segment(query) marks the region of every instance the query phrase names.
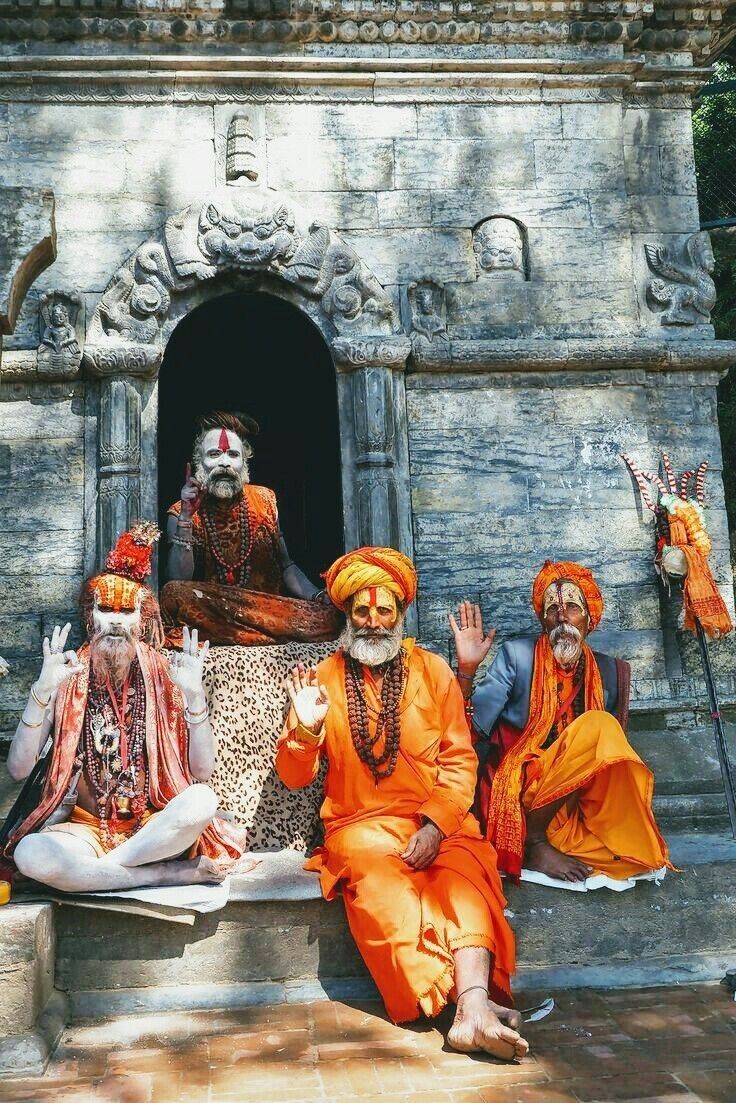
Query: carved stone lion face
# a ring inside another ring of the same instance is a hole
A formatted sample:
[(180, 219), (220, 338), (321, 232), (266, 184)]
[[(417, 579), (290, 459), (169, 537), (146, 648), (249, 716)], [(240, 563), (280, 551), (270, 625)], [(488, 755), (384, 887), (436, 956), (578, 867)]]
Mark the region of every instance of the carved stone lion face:
[(492, 218), (479, 226), (473, 234), (473, 246), (480, 273), (496, 273), (517, 272), (523, 275), (523, 243), (520, 229), (513, 220), (505, 218)]

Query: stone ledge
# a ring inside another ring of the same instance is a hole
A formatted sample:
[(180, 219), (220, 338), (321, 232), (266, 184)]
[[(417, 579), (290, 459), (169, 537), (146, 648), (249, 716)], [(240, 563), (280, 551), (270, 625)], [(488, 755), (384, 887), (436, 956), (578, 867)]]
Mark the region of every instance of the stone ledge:
[(641, 370), (669, 372), (692, 371), (727, 371), (736, 361), (736, 341), (698, 340), (669, 341), (630, 336), (619, 339), (568, 339), (556, 340), (534, 339), (454, 341), (438, 346), (436, 353), (413, 355), (408, 366), (408, 372), (500, 372)]

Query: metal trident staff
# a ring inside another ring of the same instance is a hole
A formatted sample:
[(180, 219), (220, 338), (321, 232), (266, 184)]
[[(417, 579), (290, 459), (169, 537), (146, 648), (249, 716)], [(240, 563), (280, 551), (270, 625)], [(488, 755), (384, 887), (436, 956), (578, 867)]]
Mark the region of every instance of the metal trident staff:
[[(663, 495), (674, 495), (683, 500), (688, 500), (688, 487), (691, 480), (695, 476), (695, 497), (700, 507), (704, 506), (704, 484), (708, 461), (701, 463), (697, 469), (688, 470), (682, 474), (678, 485), (669, 457), (663, 453), (662, 462), (667, 482), (667, 486), (656, 472), (643, 472), (627, 454), (622, 453), (622, 458), (636, 481), (644, 503), (657, 519), (657, 529), (659, 536), (667, 538), (669, 529), (666, 510), (652, 499), (650, 485)], [(693, 614), (708, 696), (717, 752), (732, 834), (736, 839), (736, 784), (728, 750), (719, 700), (711, 663), (707, 636), (699, 619)]]

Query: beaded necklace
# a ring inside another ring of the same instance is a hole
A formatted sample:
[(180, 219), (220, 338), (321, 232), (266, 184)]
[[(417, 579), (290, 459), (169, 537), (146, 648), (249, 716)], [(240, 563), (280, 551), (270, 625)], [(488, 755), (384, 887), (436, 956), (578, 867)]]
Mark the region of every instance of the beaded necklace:
[[(138, 661), (134, 660), (119, 702), (111, 685), (91, 678), (82, 736), (82, 755), (85, 773), (96, 800), (100, 825), (100, 840), (105, 851), (111, 850), (140, 828), (142, 817), (148, 806), (148, 772), (145, 754), (145, 724), (146, 696), (142, 670)], [(120, 832), (122, 818), (128, 824), (133, 817), (133, 831)]]
[[(381, 706), (377, 720), (375, 736), (371, 737), (369, 729), (368, 710), (365, 694), (363, 665), (348, 655), (345, 656), (345, 684), (348, 718), (353, 744), (360, 759), (370, 770), (376, 783), (391, 776), (395, 769), (398, 757), (400, 740), (400, 705), (406, 678), (406, 653), (402, 648), (397, 655), (386, 664), (381, 691)], [(382, 736), (386, 736), (383, 751), (376, 755), (375, 749)]]
[(253, 525), (245, 495), (243, 493), (238, 504), (238, 516), (240, 527), (240, 543), (241, 553), (236, 561), (231, 562), (226, 559), (218, 536), (216, 519), (210, 514), (206, 501), (199, 510), (203, 524), (205, 541), (215, 561), (220, 584), (245, 586), (250, 568), (249, 562), (253, 545), (255, 525)]

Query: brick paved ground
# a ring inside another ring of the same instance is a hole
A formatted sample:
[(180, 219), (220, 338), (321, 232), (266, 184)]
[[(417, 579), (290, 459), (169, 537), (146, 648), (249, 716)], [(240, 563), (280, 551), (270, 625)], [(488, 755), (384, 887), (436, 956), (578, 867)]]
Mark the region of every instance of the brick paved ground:
[[(353, 1006), (337, 1003), (252, 1008), (240, 1011), (139, 1016), (102, 1025), (76, 1026), (66, 1031), (47, 1075), (37, 1082), (0, 1082), (2, 1103), (221, 1103), (372, 1103), (658, 1103), (733, 1103), (736, 1099), (736, 1004), (722, 986), (706, 986), (604, 992), (582, 991), (560, 993), (557, 1010), (544, 1022), (527, 1026), (533, 1054), (521, 1064), (509, 1066), (446, 1051), (442, 1033), (426, 1022), (407, 1030), (388, 1023), (375, 1003)], [(524, 994), (524, 1006), (536, 997)]]

